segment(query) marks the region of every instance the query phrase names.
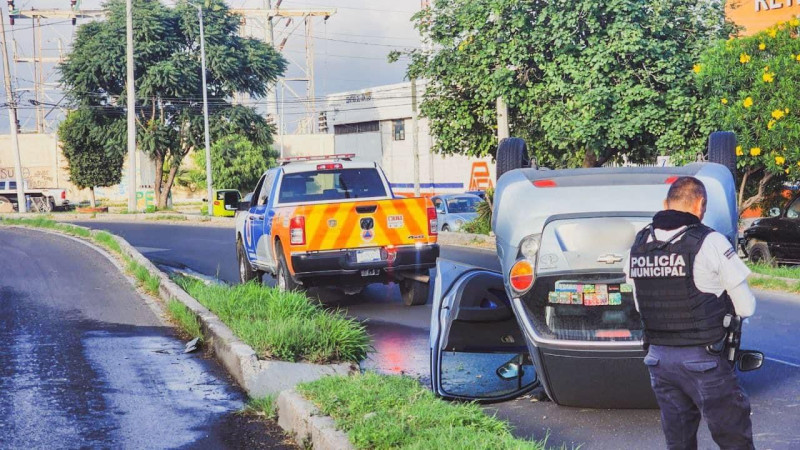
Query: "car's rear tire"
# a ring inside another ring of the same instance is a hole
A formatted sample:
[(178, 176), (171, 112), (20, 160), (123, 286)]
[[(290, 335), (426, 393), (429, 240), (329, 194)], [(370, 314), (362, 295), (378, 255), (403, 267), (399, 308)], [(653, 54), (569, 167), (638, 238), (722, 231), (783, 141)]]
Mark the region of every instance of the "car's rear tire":
[(239, 269), (240, 283), (247, 283), (254, 280), (259, 283), (261, 283), (264, 272), (254, 269), (247, 258), (244, 248), (242, 244), (241, 240), (237, 240), (237, 253)]
[(415, 306), (427, 304), (428, 297), (429, 285), (430, 284), (411, 279), (404, 279), (399, 282), (399, 287), (403, 301), (406, 306)]
[(275, 251), (278, 257), (278, 264), (275, 276), (277, 281), (277, 288), (280, 290), (285, 292), (290, 291), (301, 291), (304, 286), (294, 281), (289, 271), (287, 263), (280, 243), (276, 243), (275, 247)]
[(522, 138), (510, 137), (502, 140), (498, 146), (496, 158), (496, 178), (498, 179), (506, 172), (517, 169), (530, 166), (530, 159), (528, 153), (526, 143)]
[(759, 241), (752, 241), (748, 243), (747, 251), (750, 261), (754, 263), (760, 263), (770, 265), (774, 265), (774, 259), (772, 256), (767, 243)]
[(718, 131), (710, 134), (708, 141), (708, 161), (726, 166), (730, 171), (735, 181), (737, 176), (736, 161), (736, 151), (737, 141), (734, 132)]

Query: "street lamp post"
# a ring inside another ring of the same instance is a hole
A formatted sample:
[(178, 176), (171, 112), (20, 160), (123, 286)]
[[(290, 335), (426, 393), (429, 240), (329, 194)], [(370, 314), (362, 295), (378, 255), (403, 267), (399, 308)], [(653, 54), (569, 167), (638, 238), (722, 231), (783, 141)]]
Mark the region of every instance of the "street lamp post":
[(201, 66), (201, 71), (203, 95), (204, 134), (205, 141), (206, 173), (208, 210), (207, 212), (209, 216), (213, 215), (213, 194), (211, 164), (208, 104), (207, 93), (206, 68), (206, 61), (204, 40), (204, 30), (202, 6), (191, 3), (187, 3), (197, 9), (198, 15), (200, 34)]

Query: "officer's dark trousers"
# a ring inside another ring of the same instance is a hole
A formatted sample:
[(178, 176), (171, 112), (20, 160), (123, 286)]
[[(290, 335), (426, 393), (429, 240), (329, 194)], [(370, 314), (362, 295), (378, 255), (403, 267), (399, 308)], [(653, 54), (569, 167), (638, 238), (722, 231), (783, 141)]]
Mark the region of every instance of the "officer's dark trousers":
[(705, 419), (714, 440), (721, 449), (753, 449), (749, 399), (741, 388), (733, 368), (728, 361), (721, 356), (710, 355), (703, 347), (671, 347), (651, 345), (645, 361), (651, 376), (651, 383), (660, 407), (662, 426), (669, 449), (697, 449), (697, 432), (702, 415)]

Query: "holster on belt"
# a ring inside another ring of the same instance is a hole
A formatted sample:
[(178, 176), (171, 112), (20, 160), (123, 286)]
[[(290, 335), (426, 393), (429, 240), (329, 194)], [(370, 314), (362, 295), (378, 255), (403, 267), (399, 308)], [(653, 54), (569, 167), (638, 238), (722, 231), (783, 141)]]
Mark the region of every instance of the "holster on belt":
[(707, 345), (706, 350), (709, 354), (716, 355), (724, 354), (726, 358), (731, 364), (735, 363), (741, 341), (742, 323), (742, 318), (738, 316), (729, 315), (725, 316), (723, 325), (726, 329), (726, 335), (720, 340)]

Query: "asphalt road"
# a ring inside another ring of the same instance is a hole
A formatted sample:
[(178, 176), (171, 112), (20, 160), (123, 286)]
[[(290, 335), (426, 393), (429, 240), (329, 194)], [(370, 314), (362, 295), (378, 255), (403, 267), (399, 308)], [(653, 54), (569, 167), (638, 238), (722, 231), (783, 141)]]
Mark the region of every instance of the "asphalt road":
[[(758, 310), (745, 329), (744, 347), (763, 350), (768, 358), (762, 370), (741, 374), (743, 385), (751, 397), (756, 444), (758, 448), (781, 449), (800, 448), (800, 350), (797, 331), (800, 327), (800, 297), (777, 293), (758, 291)], [(517, 436), (539, 440), (549, 435), (548, 445), (580, 446), (587, 449), (663, 448), (658, 410), (603, 410), (560, 407), (548, 401), (537, 401), (535, 395), (486, 407), (513, 425)], [(318, 294), (324, 302), (346, 309), (352, 316), (368, 320), (367, 325), (374, 338), (375, 350), (361, 366), (387, 373), (404, 373), (429, 383), (428, 335), (431, 305), (410, 308), (403, 306), (396, 287), (375, 285), (353, 298), (326, 292)], [(83, 222), (79, 224), (109, 230), (124, 237), (157, 264), (186, 268), (230, 282), (236, 282), (238, 278), (232, 229), (178, 225)], [(457, 247), (442, 247), (441, 257), (496, 270), (499, 264), (493, 252)], [(700, 448), (716, 448), (703, 424), (700, 433)]]
[(280, 444), (284, 437), (274, 428), (236, 413), (242, 408), (245, 397), (216, 362), (200, 353), (183, 354), (184, 343), (175, 336), (174, 328), (164, 325), (128, 282), (108, 260), (91, 248), (66, 238), (36, 231), (2, 228), (0, 232), (0, 448), (238, 448)]

